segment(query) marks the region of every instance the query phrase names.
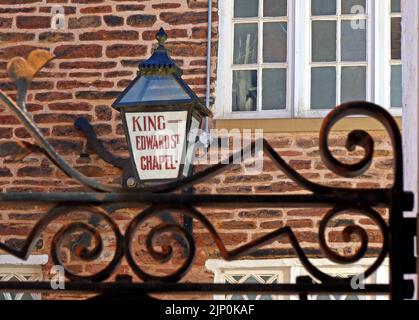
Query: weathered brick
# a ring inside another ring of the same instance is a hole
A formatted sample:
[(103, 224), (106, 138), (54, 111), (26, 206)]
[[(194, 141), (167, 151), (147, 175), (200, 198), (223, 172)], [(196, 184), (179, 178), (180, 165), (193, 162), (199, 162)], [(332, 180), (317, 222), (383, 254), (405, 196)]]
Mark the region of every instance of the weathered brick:
[(73, 124), (76, 119), (83, 116), (90, 120), (92, 118), (88, 115), (84, 114), (76, 114), (56, 113), (41, 113), (43, 114), (38, 114), (34, 115), (34, 118), (35, 122), (40, 123), (71, 123)]
[(193, 66), (204, 66), (208, 63), (207, 62), (206, 60), (194, 60), (190, 62), (190, 65)]
[(3, 8), (0, 8), (0, 12), (1, 14), (6, 13), (12, 14), (17, 13), (26, 13), (35, 12), (36, 10), (36, 8), (34, 7), (7, 7)]
[(126, 31), (128, 30), (120, 31), (116, 31), (100, 30), (102, 31), (92, 32), (88, 32), (84, 33), (79, 36), (79, 39), (83, 41), (102, 40), (138, 40), (140, 34), (136, 31)]
[(97, 177), (104, 176), (105, 174), (105, 172), (102, 167), (90, 165), (85, 165), (83, 166), (77, 166), (76, 169), (86, 175), (92, 177)]
[(163, 21), (172, 25), (191, 24), (207, 23), (207, 12), (186, 12), (182, 13), (172, 12), (162, 12), (164, 13), (160, 13), (160, 19)]
[(92, 4), (101, 3), (105, 2), (105, 0), (71, 0), (72, 3), (85, 4)]
[(51, 17), (45, 16), (17, 16), (16, 19), (16, 24), (18, 28), (25, 29), (40, 29), (51, 28)]
[[(187, 0), (188, 8), (192, 9), (196, 9), (198, 8), (203, 9), (207, 9), (208, 8), (208, 4), (207, 0)], [(217, 7), (217, 3), (215, 1), (213, 4), (214, 8)]]
[[(77, 8), (73, 6), (62, 6), (64, 10), (64, 14), (67, 15), (75, 14), (77, 10)], [(46, 13), (51, 13), (53, 7), (49, 6), (50, 7), (41, 7), (39, 8), (39, 12)]]
[(80, 78), (97, 78), (101, 77), (101, 73), (99, 72), (71, 72), (70, 74), (69, 72), (69, 77)]
[(26, 58), (30, 52), (36, 49), (41, 49), (48, 50), (48, 48), (41, 47), (37, 46), (25, 45), (18, 45), (16, 46), (12, 46), (0, 49), (0, 59), (4, 60), (8, 60), (17, 56), (23, 57)]
[(63, 126), (54, 126), (52, 129), (52, 135), (55, 136), (59, 136), (76, 137), (80, 137), (82, 136), (81, 132), (74, 127), (74, 125), (67, 125)]
[(380, 160), (375, 163), (374, 167), (378, 169), (389, 170), (393, 168), (394, 163), (393, 159), (383, 159), (385, 160)]
[(50, 167), (38, 166), (29, 166), (18, 169), (17, 174), (17, 176), (22, 177), (48, 177), (52, 175), (53, 171), (54, 170)]
[[(378, 230), (367, 230), (368, 240), (371, 243), (382, 243), (383, 240), (381, 232)], [(343, 237), (343, 232), (341, 231), (330, 231), (328, 234), (328, 239), (329, 241), (338, 243), (341, 242), (346, 242)], [(356, 239), (360, 239), (356, 236), (353, 236), (353, 238), (352, 242), (356, 241), (354, 240)]]
[[(269, 141), (270, 145), (274, 148), (287, 148), (291, 147), (292, 141), (292, 139), (287, 137), (276, 137), (273, 139), (269, 139)], [(283, 155), (283, 153), (280, 154)]]
[(31, 83), (31, 89), (36, 90), (50, 90), (54, 88), (54, 83), (49, 81), (35, 81)]
[(0, 41), (9, 42), (20, 42), (34, 40), (35, 38), (35, 34), (29, 33), (22, 33), (12, 32), (8, 32), (6, 33), (0, 33)]
[[(22, 128), (16, 128), (14, 131), (15, 136), (18, 138), (24, 139), (32, 137), (31, 136), (29, 132), (28, 132), (26, 128)], [(41, 132), (42, 132), (44, 136), (50, 136), (51, 133), (49, 128), (41, 128)]]
[(231, 194), (238, 193), (251, 193), (252, 191), (252, 187), (250, 186), (246, 186), (238, 185), (240, 186), (236, 186), (226, 187), (216, 188), (216, 191), (220, 193), (233, 193)]
[(92, 126), (97, 136), (103, 136), (108, 135), (112, 133), (112, 126), (108, 124), (96, 124)]
[(307, 148), (318, 147), (319, 143), (319, 142), (318, 138), (312, 137), (298, 137), (296, 141), (297, 148), (298, 147), (303, 148)]
[[(185, 78), (185, 80), (190, 86), (205, 85), (206, 83), (206, 78), (204, 77), (198, 77), (194, 78)], [(195, 93), (198, 94), (199, 92), (199, 90), (198, 89), (194, 89)]]
[(313, 220), (307, 219), (299, 219), (297, 220), (287, 220), (286, 225), (287, 225), (292, 228), (312, 228), (313, 226)]
[(65, 69), (111, 69), (117, 66), (117, 63), (113, 61), (103, 61), (105, 62), (99, 61), (76, 61), (72, 62), (64, 62), (59, 64), (60, 68)]
[(208, 36), (208, 28), (206, 27), (196, 27), (192, 28), (192, 38), (199, 39), (206, 39)]
[(103, 17), (106, 24), (107, 25), (112, 27), (115, 26), (122, 26), (124, 23), (124, 18), (122, 17), (117, 16), (113, 15), (107, 15)]
[(262, 174), (258, 175), (250, 175), (246, 176), (244, 175), (240, 175), (226, 176), (224, 180), (224, 183), (250, 183), (263, 182), (270, 181), (273, 179), (271, 175), (265, 174)]
[(95, 107), (95, 113), (98, 120), (109, 121), (111, 121), (112, 117), (112, 109), (108, 106), (104, 105), (100, 105)]
[(152, 8), (157, 9), (169, 9), (178, 8), (182, 5), (179, 3), (173, 3), (165, 2), (167, 3), (162, 3), (152, 4)]
[(136, 27), (149, 27), (153, 26), (157, 19), (158, 18), (154, 15), (148, 15), (139, 14), (135, 15), (132, 15), (128, 17), (127, 22), (128, 25)]
[(110, 71), (112, 72), (107, 72), (103, 75), (107, 78), (115, 78), (128, 76), (132, 76), (134, 74), (130, 71)]
[(29, 225), (24, 225), (20, 223), (4, 223), (0, 224), (0, 235), (5, 236), (3, 235), (22, 236), (27, 235), (31, 232), (33, 227)]
[(124, 88), (128, 87), (131, 83), (133, 81), (126, 79), (124, 79), (117, 82), (117, 87), (120, 88)]
[(309, 160), (291, 160), (289, 163), (291, 167), (292, 167), (297, 170), (307, 169), (311, 169), (311, 161)]
[(302, 217), (322, 216), (326, 214), (327, 210), (328, 209), (315, 208), (312, 208), (308, 209), (293, 209), (286, 212), (287, 216)]
[(90, 44), (88, 45), (62, 45), (55, 48), (54, 53), (57, 57), (63, 59), (86, 58), (98, 58), (102, 56), (102, 47), (99, 45)]
[(120, 44), (116, 44), (107, 47), (106, 52), (107, 57), (111, 58), (124, 57), (134, 57), (141, 56), (145, 55), (147, 51), (147, 47), (143, 45), (138, 45)]
[(79, 29), (88, 28), (99, 27), (101, 24), (101, 18), (98, 16), (82, 16), (84, 17), (76, 18), (70, 18), (68, 24), (70, 29)]
[(144, 5), (140, 4), (127, 4), (123, 5), (117, 5), (116, 8), (117, 11), (143, 11), (145, 7)]
[(96, 6), (90, 7), (80, 8), (80, 13), (85, 14), (105, 13), (109, 13), (112, 12), (112, 7), (108, 5), (104, 5), (102, 6)]
[(56, 111), (89, 111), (92, 109), (92, 105), (88, 103), (82, 102), (68, 102), (64, 103), (58, 102), (57, 103), (53, 103), (48, 105), (49, 110)]
[(4, 18), (0, 17), (0, 28), (10, 28), (12, 26), (13, 20), (12, 18)]
[(276, 221), (268, 221), (260, 223), (260, 228), (265, 229), (270, 229), (268, 230), (277, 229), (284, 227), (284, 223), (283, 221), (279, 221), (275, 220)]
[(8, 139), (12, 138), (13, 133), (13, 129), (11, 128), (6, 128), (0, 127), (0, 139)]
[(43, 102), (48, 101), (61, 100), (70, 99), (72, 98), (72, 94), (67, 92), (41, 92), (43, 93), (38, 93), (35, 95), (35, 99)]
[[(169, 30), (165, 30), (168, 35), (169, 39), (178, 38), (188, 37), (187, 29), (167, 29)], [(154, 40), (157, 32), (159, 30), (147, 30), (142, 33), (142, 38), (145, 40)]]
[(185, 42), (178, 41), (174, 42), (170, 42), (166, 43), (166, 47), (169, 51), (171, 55), (176, 56), (196, 56), (194, 57), (201, 56), (206, 56), (206, 43), (199, 43)]
[(256, 229), (256, 225), (255, 222), (249, 221), (226, 221), (228, 222), (223, 222), (219, 224), (219, 228), (221, 229), (238, 230), (245, 230)]
[(125, 138), (119, 138), (115, 139), (112, 139), (104, 141), (104, 145), (110, 150), (114, 152), (125, 152), (128, 150), (126, 140)]
[(239, 218), (250, 218), (254, 219), (273, 218), (277, 218), (283, 216), (283, 212), (281, 210), (267, 209), (263, 209), (261, 210), (252, 210), (240, 211), (238, 214)]
[(76, 39), (75, 38), (74, 34), (70, 33), (56, 32), (46, 32), (39, 34), (39, 39), (40, 41), (51, 42), (64, 42), (73, 41)]
[(184, 74), (185, 76), (190, 75), (200, 75), (205, 74), (206, 69), (204, 68), (189, 68), (184, 70)]
[(138, 67), (138, 66), (141, 61), (142, 60), (128, 60), (125, 59), (121, 60), (121, 62), (122, 66), (127, 67)]
[(118, 95), (119, 97), (120, 92), (114, 91), (106, 91), (102, 92), (98, 91), (79, 91), (81, 92), (76, 92), (76, 97), (77, 99), (96, 100), (106, 100), (115, 99)]
[(112, 82), (97, 80), (93, 82), (84, 82), (76, 80), (71, 80), (73, 81), (58, 81), (57, 84), (57, 89), (67, 89), (82, 88), (95, 87), (104, 88), (108, 88), (113, 87), (113, 83)]
[(83, 148), (83, 142), (79, 141), (74, 141), (54, 139), (49, 139), (49, 141), (54, 148), (61, 154), (66, 155), (71, 154), (75, 154), (79, 155), (82, 152)]
[(295, 235), (299, 241), (300, 242), (312, 242), (317, 244), (319, 240), (318, 241), (319, 237), (317, 232), (305, 231), (299, 231), (295, 232)]
[(12, 91), (16, 89), (15, 85), (13, 85), (15, 84), (9, 81), (6, 82), (0, 82), (0, 90), (5, 91)]
[(14, 116), (10, 115), (0, 115), (0, 124), (3, 125), (16, 125), (20, 123), (18, 119)]
[(225, 245), (237, 245), (239, 244), (247, 241), (247, 235), (246, 233), (242, 233), (234, 232), (235, 233), (229, 232), (231, 233), (220, 233), (220, 236)]

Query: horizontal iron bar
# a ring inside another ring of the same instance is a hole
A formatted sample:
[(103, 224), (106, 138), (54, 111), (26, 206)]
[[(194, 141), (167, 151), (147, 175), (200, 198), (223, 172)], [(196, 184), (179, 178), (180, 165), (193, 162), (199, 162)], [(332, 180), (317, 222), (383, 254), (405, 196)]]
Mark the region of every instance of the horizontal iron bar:
[[(240, 205), (248, 207), (277, 207), (279, 204), (282, 207), (329, 207), (336, 204), (349, 205), (359, 204), (368, 205), (374, 207), (388, 207), (391, 201), (390, 191), (387, 189), (378, 189), (376, 190), (356, 190), (349, 192), (338, 192), (330, 194), (311, 194), (289, 195), (251, 195), (223, 194), (212, 195), (202, 194), (193, 194), (141, 193), (141, 190), (137, 193), (96, 193), (92, 192), (44, 193), (31, 192), (27, 193), (0, 193), (0, 202), (46, 202), (53, 203), (57, 202), (76, 203), (105, 203), (128, 202), (147, 205), (188, 205), (202, 207), (225, 207), (227, 206), (236, 207)], [(401, 201), (405, 206), (404, 210), (409, 210), (410, 205), (408, 201)], [(409, 194), (405, 193), (403, 198), (409, 199)]]
[(52, 290), (50, 282), (0, 282), (0, 291), (13, 292), (50, 292), (63, 293), (67, 292), (94, 293), (127, 294), (133, 294), (166, 293), (170, 294), (193, 293), (254, 293), (271, 293), (295, 295), (301, 293), (313, 294), (318, 293), (326, 294), (341, 293), (349, 293), (361, 295), (387, 295), (390, 291), (390, 286), (385, 284), (365, 284), (364, 289), (353, 290), (349, 284), (225, 284), (203, 283), (130, 283), (115, 282), (113, 283), (69, 282), (65, 283), (65, 290)]

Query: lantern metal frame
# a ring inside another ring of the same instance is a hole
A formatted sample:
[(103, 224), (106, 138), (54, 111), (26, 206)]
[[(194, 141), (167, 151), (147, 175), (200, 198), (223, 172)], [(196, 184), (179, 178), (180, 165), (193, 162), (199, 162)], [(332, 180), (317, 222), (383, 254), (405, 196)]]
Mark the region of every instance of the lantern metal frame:
[[(139, 68), (138, 75), (122, 93), (118, 97), (113, 104), (113, 108), (120, 112), (123, 124), (127, 142), (131, 157), (131, 161), (136, 179), (139, 186), (145, 186), (160, 183), (163, 181), (174, 181), (184, 176), (183, 172), (188, 145), (188, 135), (191, 131), (192, 121), (193, 118), (197, 119), (200, 128), (203, 118), (210, 116), (211, 112), (203, 104), (195, 93), (181, 77), (183, 72), (170, 57), (164, 45), (168, 37), (162, 27), (156, 35), (156, 40), (158, 41), (158, 45), (151, 57), (139, 64)], [(177, 177), (172, 179), (150, 179), (146, 181), (142, 181), (139, 174), (134, 158), (132, 143), (126, 119), (126, 114), (137, 112), (176, 112), (178, 111), (187, 111), (184, 147), (182, 151), (181, 160)], [(121, 102), (128, 92), (130, 92), (140, 78), (149, 76), (168, 76), (172, 77), (185, 93), (189, 95), (190, 99), (180, 100), (161, 100), (134, 102), (123, 103)], [(198, 136), (194, 138), (197, 140)]]

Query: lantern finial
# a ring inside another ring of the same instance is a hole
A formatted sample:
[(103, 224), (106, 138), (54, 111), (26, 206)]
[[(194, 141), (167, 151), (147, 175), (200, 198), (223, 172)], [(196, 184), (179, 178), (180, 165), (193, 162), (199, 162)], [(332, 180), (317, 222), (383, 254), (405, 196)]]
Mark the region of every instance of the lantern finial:
[(166, 41), (168, 37), (168, 36), (164, 29), (162, 28), (160, 28), (160, 29), (156, 35), (156, 38), (160, 46), (164, 45), (164, 44)]

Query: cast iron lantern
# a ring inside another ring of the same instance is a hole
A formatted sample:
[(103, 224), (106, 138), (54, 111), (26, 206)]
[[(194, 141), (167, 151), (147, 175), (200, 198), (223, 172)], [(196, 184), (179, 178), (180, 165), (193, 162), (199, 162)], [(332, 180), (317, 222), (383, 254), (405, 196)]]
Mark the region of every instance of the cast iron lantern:
[(164, 44), (167, 39), (167, 35), (163, 28), (155, 35), (159, 45), (151, 57), (139, 65), (139, 74), (113, 104), (114, 108), (120, 112), (124, 127), (131, 157), (138, 181), (142, 184), (181, 178), (189, 175), (198, 132), (203, 118), (209, 116), (210, 112), (203, 104), (192, 90), (181, 77), (182, 71), (169, 56)]

